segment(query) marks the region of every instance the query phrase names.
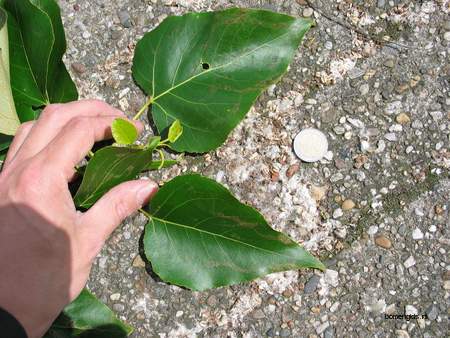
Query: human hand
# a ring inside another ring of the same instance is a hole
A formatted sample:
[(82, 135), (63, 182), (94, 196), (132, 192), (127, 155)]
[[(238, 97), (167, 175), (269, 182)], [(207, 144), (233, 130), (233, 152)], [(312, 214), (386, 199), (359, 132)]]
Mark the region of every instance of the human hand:
[[(148, 180), (137, 180), (124, 183), (112, 189), (84, 214), (76, 210), (67, 185), (75, 174), (74, 168), (91, 149), (95, 142), (111, 137), (110, 125), (116, 117), (125, 117), (121, 112), (101, 101), (89, 100), (48, 106), (37, 121), (24, 123), (19, 129), (8, 152), (0, 178), (0, 306), (13, 315), (24, 327), (29, 337), (41, 337), (65, 306), (77, 297), (86, 283), (94, 259), (113, 230), (129, 215), (146, 203), (157, 190), (157, 184)], [(141, 123), (136, 123), (137, 129), (142, 129)]]

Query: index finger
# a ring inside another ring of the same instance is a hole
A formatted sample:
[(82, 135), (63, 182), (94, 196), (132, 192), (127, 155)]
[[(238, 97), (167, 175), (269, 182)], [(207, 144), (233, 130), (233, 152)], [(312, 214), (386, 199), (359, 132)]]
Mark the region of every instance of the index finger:
[[(106, 139), (111, 138), (111, 124), (118, 116), (107, 116), (89, 117), (81, 116), (73, 119), (68, 123), (38, 156), (44, 156), (46, 159), (45, 163), (50, 166), (52, 170), (62, 171), (67, 179), (73, 176), (74, 172), (74, 168), (86, 155), (92, 148), (94, 143)], [(133, 121), (138, 130), (142, 130), (141, 122)]]

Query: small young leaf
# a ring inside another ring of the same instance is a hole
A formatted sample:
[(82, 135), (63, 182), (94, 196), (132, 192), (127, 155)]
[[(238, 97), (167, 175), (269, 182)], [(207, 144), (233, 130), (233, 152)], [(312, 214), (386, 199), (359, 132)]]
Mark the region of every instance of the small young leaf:
[(153, 198), (149, 206), (149, 222), (146, 226), (144, 237), (144, 250), (155, 272), (165, 281), (197, 290), (202, 290), (244, 282), (275, 272), (306, 267), (325, 269), (323, 264), (287, 236), (272, 229), (256, 210), (238, 201), (225, 187), (210, 179), (197, 175), (177, 176), (161, 188)]
[(180, 120), (175, 120), (170, 127), (169, 130), (168, 136), (168, 140), (172, 143), (176, 142), (177, 139), (181, 136), (183, 132), (183, 128), (181, 124)]
[(59, 338), (63, 337), (68, 338), (84, 337), (107, 338), (124, 338), (132, 334), (133, 328), (125, 323), (121, 322), (107, 306), (102, 303), (92, 294), (87, 289), (83, 289), (79, 296), (71, 303), (67, 306), (53, 324), (49, 331), (45, 334), (44, 338)]
[(111, 128), (114, 139), (118, 144), (127, 145), (133, 144), (137, 140), (138, 136), (138, 132), (134, 124), (127, 120), (120, 118), (118, 118), (113, 121)]
[(140, 149), (110, 146), (99, 149), (89, 161), (84, 174), (82, 182), (74, 198), (74, 202), (77, 207), (88, 208), (93, 205), (96, 201), (112, 188), (121, 183), (133, 179), (143, 170), (149, 166), (152, 160), (152, 151), (147, 149)]
[(149, 138), (148, 142), (147, 149), (153, 150), (157, 147), (161, 140), (161, 137), (159, 136), (154, 136), (150, 138)]

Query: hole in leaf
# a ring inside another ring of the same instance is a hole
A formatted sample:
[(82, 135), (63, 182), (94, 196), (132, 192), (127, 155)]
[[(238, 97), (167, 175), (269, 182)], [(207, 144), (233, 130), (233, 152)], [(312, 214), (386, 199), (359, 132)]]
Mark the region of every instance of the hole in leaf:
[(209, 63), (202, 63), (202, 67), (204, 70), (208, 70), (210, 67)]

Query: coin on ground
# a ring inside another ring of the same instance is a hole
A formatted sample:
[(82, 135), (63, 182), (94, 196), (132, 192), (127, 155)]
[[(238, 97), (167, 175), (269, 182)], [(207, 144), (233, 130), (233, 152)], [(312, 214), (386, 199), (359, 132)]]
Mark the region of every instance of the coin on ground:
[(295, 154), (303, 161), (308, 162), (315, 162), (321, 160), (326, 154), (328, 150), (328, 142), (326, 137), (324, 133), (317, 129), (313, 128), (306, 128), (299, 132), (295, 138), (293, 145)]

